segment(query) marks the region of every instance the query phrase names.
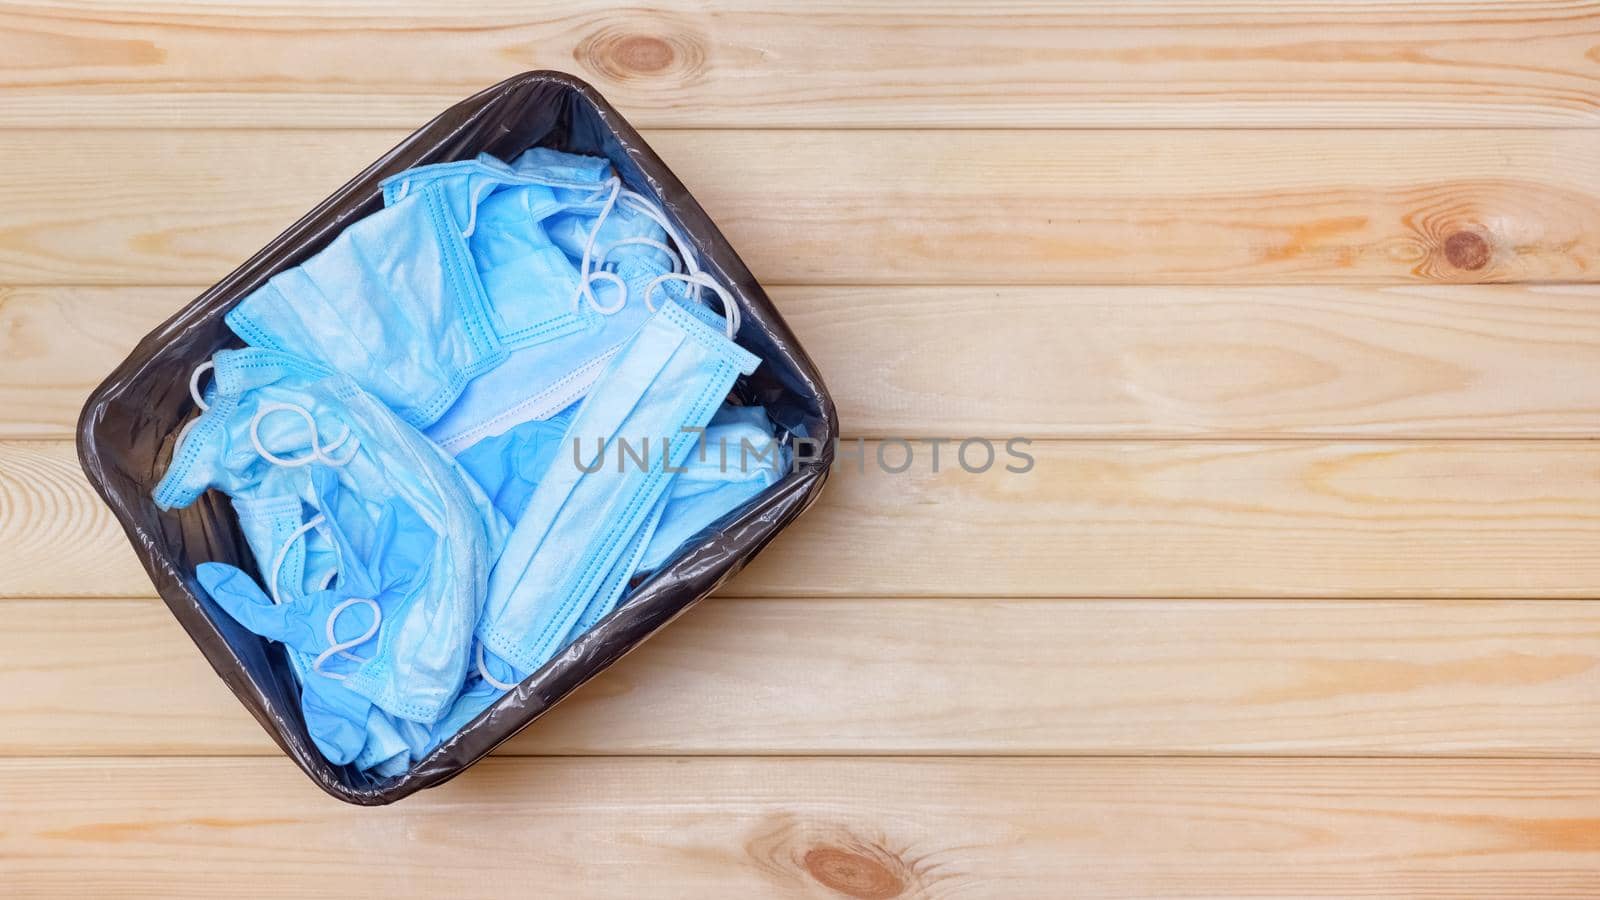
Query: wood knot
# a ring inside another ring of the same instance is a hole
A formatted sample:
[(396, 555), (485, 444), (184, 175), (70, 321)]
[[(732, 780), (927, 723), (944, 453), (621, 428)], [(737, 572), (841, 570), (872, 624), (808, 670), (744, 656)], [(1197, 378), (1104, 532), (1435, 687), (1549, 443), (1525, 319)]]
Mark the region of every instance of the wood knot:
[(1468, 271), (1475, 271), (1481, 269), (1489, 262), (1491, 251), (1488, 241), (1477, 232), (1463, 230), (1454, 232), (1447, 237), (1443, 246), (1445, 258), (1455, 268)]
[(674, 51), (671, 45), (658, 37), (642, 35), (628, 35), (617, 41), (612, 50), (614, 59), (622, 69), (645, 74), (653, 74), (666, 70), (674, 61)]
[(628, 27), (603, 26), (579, 44), (574, 51), (576, 61), (598, 76), (618, 82), (645, 79), (685, 82), (700, 75), (705, 65), (705, 54), (702, 41), (687, 31), (663, 22), (641, 28), (641, 23), (631, 20)]
[(863, 854), (835, 847), (817, 847), (806, 852), (803, 858), (804, 867), (816, 881), (836, 892), (862, 900), (887, 900), (901, 895), (906, 887), (905, 881), (881, 861)]

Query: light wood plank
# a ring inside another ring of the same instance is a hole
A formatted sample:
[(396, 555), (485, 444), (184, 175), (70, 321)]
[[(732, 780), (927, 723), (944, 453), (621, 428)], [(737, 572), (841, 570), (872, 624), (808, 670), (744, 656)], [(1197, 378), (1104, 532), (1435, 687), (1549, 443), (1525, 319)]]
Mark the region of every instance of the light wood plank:
[(849, 436), (961, 436), (975, 434), (1086, 438), (1281, 437), (1553, 437), (1600, 434), (1600, 291), (1591, 287), (1444, 285), (1400, 288), (1349, 287), (1191, 288), (1080, 286), (1023, 288), (793, 288), (777, 290), (774, 298), (823, 372)]
[[(1394, 603), (867, 599), (828, 600), (715, 599), (702, 605), (606, 672), (501, 750), (500, 754), (1010, 754), (1199, 754), (1591, 756), (1600, 754), (1600, 604), (1585, 602), (1426, 602)], [(44, 600), (0, 602), (0, 722), (0, 755), (278, 755), (278, 750), (212, 672), (162, 604), (149, 600)]]
[(475, 91), (525, 69), (564, 68), (590, 80), (628, 115), (650, 126), (745, 128), (755, 126), (1090, 127), (1592, 125), (1600, 120), (1594, 56), (1600, 17), (1589, 2), (1210, 2), (1071, 3), (860, 0), (792, 5), (668, 0), (640, 9), (587, 0), (556, 3), (506, 0), (241, 4), (222, 0), (131, 5), (35, 0), (0, 15), (0, 43), (11, 62), (0, 76), (0, 124), (67, 126), (413, 126)]
[[(963, 471), (947, 445), (935, 475), (928, 444), (905, 473), (857, 472), (857, 462), (842, 461), (820, 502), (733, 582), (730, 593), (759, 596), (1392, 597), (1593, 597), (1600, 582), (1600, 448), (1586, 442), (1392, 442), (1370, 443), (1041, 442), (1020, 449), (1034, 457), (1033, 470), (1020, 476), (1002, 470), (1017, 463), (1000, 448), (993, 468), (979, 475)], [(66, 442), (0, 442), (0, 596), (140, 596), (151, 589), (110, 515), (92, 495)], [(880, 445), (888, 467), (902, 466), (904, 447), (867, 443), (864, 452), (875, 461)], [(968, 464), (981, 467), (981, 455), (969, 447)]]
[[(771, 284), (1372, 283), (1594, 280), (1600, 277), (1600, 143), (1581, 131), (668, 131), (648, 135), (760, 276)], [(0, 283), (189, 284), (209, 282), (232, 268), (400, 137), (385, 131), (12, 131), (0, 132), (0, 159), (29, 176), (0, 186)]]
[(92, 596), (98, 594), (153, 595), (154, 590), (115, 519), (90, 486), (79, 465), (73, 445), (68, 442), (20, 442), (0, 445), (0, 567), (10, 574), (0, 574), (0, 597), (18, 595)]
[(322, 796), (284, 760), (0, 760), (0, 872), (14, 897), (120, 893), (215, 898), (246, 884), (263, 893), (303, 896), (437, 897), (472, 888), (491, 895), (520, 894), (531, 884), (559, 885), (562, 896), (742, 897), (1057, 896), (1068, 883), (1073, 897), (1397, 897), (1592, 897), (1600, 886), (1599, 763), (1541, 761), (1235, 760), (580, 759), (489, 760), (454, 781), (388, 809), (354, 809)]
[[(848, 436), (918, 437), (1025, 434), (1041, 438), (1560, 437), (1600, 435), (1600, 287), (1445, 285), (1403, 288), (1344, 287), (1186, 288), (1075, 286), (976, 290), (958, 287), (777, 287), (773, 298), (825, 375)], [(156, 288), (68, 287), (0, 288), (0, 437), (70, 437), (85, 396), (141, 336), (201, 292), (197, 286)]]
[[(1593, 597), (1599, 583), (1600, 449), (1584, 443), (1097, 443), (1034, 443), (1035, 469), (1022, 477), (996, 469), (974, 476), (946, 461), (939, 475), (918, 467), (897, 475), (836, 465), (837, 484), (772, 552), (755, 561), (735, 589), (752, 594), (855, 594), (1182, 597), (1452, 597)], [(875, 464), (881, 446), (889, 467), (903, 465), (903, 447), (868, 444), (865, 453)]]

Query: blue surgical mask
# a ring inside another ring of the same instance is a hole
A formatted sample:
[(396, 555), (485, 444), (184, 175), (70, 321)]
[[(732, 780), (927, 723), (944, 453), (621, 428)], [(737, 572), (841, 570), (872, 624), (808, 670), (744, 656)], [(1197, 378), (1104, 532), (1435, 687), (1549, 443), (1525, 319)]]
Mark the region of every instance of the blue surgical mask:
[(675, 476), (659, 521), (647, 547), (640, 555), (637, 571), (650, 571), (661, 567), (682, 546), (697, 533), (749, 501), (778, 480), (788, 462), (785, 448), (773, 438), (772, 427), (761, 407), (724, 407), (708, 426), (681, 473)]
[(760, 408), (723, 407), (706, 428), (679, 472), (672, 475), (669, 489), (661, 496), (565, 639), (563, 647), (593, 627), (614, 609), (635, 576), (658, 568), (692, 536), (760, 493), (778, 479), (785, 456)]
[[(265, 598), (257, 585), (241, 570), (228, 566), (203, 565), (197, 574), (207, 594), (226, 610), (244, 603), (281, 602), (282, 597), (296, 598), (327, 588), (336, 577), (342, 552), (334, 543), (324, 519), (316, 515), (307, 520), (302, 499), (295, 495), (234, 498), (233, 502), (243, 533), (275, 600)], [(369, 743), (370, 720), (386, 718), (369, 700), (348, 690), (335, 679), (316, 677), (319, 648), (308, 650), (286, 647), (287, 656), (301, 689), (301, 706), (308, 733), (323, 755), (336, 764), (360, 763), (359, 755)], [(354, 617), (344, 622), (347, 629), (354, 623)]]
[[(325, 756), (335, 763), (353, 762), (369, 742), (368, 728), (376, 710), (371, 700), (344, 685), (352, 669), (366, 661), (375, 642), (384, 610), (401, 606), (400, 597), (415, 587), (418, 571), (412, 567), (411, 580), (378, 585), (369, 566), (386, 565), (392, 570), (410, 568), (388, 552), (397, 527), (391, 518), (385, 522), (372, 559), (357, 559), (357, 551), (340, 536), (341, 569), (336, 585), (300, 593), (267, 595), (242, 569), (213, 561), (199, 565), (196, 576), (204, 590), (225, 612), (254, 633), (284, 644), (302, 688), (301, 703), (309, 734)], [(271, 583), (280, 582), (286, 573), (285, 554), (280, 550), (275, 556), (277, 568), (263, 566), (263, 576)], [(325, 525), (325, 518), (315, 517), (310, 524)]]
[[(294, 536), (325, 530), (338, 550), (337, 574), (329, 587), (296, 596), (283, 591), (309, 587), (304, 571), (283, 576), (283, 548), (264, 554), (260, 536), (248, 538), (269, 590), (250, 593), (233, 573), (212, 571), (208, 578), (229, 592), (234, 611), (296, 639), (267, 635), (317, 657), (312, 675), (337, 678), (344, 686), (393, 716), (430, 724), (446, 712), (468, 671), (472, 631), (485, 595), (488, 573), (508, 527), (489, 501), (452, 460), (347, 378), (276, 351), (251, 348), (217, 353), (214, 386), (201, 401), (205, 411), (183, 434), (155, 495), (161, 507), (188, 505), (203, 490), (216, 486), (239, 502), (298, 496), (308, 509)], [(326, 656), (328, 646), (353, 640), (370, 628), (377, 629), (362, 641), (363, 652), (346, 647)], [(242, 606), (267, 598), (267, 606), (287, 608), (273, 613)], [(347, 653), (361, 652), (361, 662), (347, 666)], [(291, 630), (288, 618), (291, 612), (305, 621)], [(285, 525), (256, 531), (280, 535)], [(365, 570), (369, 585), (356, 583)]]
[(508, 522), (514, 525), (520, 518), (528, 500), (538, 483), (555, 462), (565, 434), (578, 408), (575, 404), (548, 418), (523, 423), (502, 434), (479, 441), (456, 456), (457, 463), (481, 487)]
[(649, 199), (625, 188), (614, 175), (586, 184), (603, 171), (590, 164), (597, 161), (535, 147), (509, 167), (491, 158), (424, 168), (397, 176), (395, 184), (409, 184), (398, 179), (430, 179), (434, 169), (446, 170), (450, 179), (484, 178), (487, 171), (504, 178), (519, 176), (577, 185), (553, 189), (554, 202), (539, 207), (543, 231), (574, 268), (577, 287), (569, 302), (589, 315), (582, 330), (512, 350), (503, 362), (467, 383), (456, 403), (425, 432), (450, 453), (459, 453), (483, 438), (496, 436), (526, 421), (545, 419), (583, 397), (615, 353), (630, 339), (656, 305), (669, 299), (698, 297), (708, 279), (700, 272), (692, 251), (675, 251), (666, 241), (685, 247), (669, 221)]
[[(657, 510), (675, 468), (681, 466), (696, 444), (693, 432), (710, 420), (740, 374), (752, 373), (759, 361), (730, 340), (737, 319), (725, 322), (702, 307), (672, 301), (661, 306), (610, 364), (581, 406), (567, 433), (572, 457), (560, 458), (534, 491), (493, 572), (478, 635), (488, 651), (523, 673), (537, 669), (563, 644), (586, 609), (595, 600)], [(618, 437), (645, 453), (643, 466), (621, 462)], [(731, 316), (737, 313), (729, 298), (721, 292)]]
[(371, 771), (383, 777), (402, 773), (410, 767), (413, 757), (413, 748), (396, 725), (396, 720), (374, 709), (369, 717), (364, 734), (364, 743), (359, 753), (350, 763), (360, 770)]
[(348, 226), (323, 250), (304, 263), (279, 273), (228, 313), (226, 321), (247, 343), (312, 358), (350, 376), (416, 428), (429, 426), (452, 405), (470, 380), (498, 366), (514, 350), (580, 331), (598, 317), (591, 308), (573, 301), (579, 293), (577, 269), (544, 233), (540, 220), (561, 208), (550, 185), (538, 184), (501, 163), (471, 161), (410, 171), (384, 184), (387, 207)]
[(629, 586), (633, 577), (640, 569), (645, 554), (656, 534), (670, 499), (670, 491), (663, 492), (627, 543), (619, 559), (611, 568), (572, 626), (558, 644), (558, 648), (566, 646), (593, 627), (614, 609)]
[(350, 224), (323, 250), (302, 264), (281, 272), (243, 300), (224, 318), (231, 329), (252, 346), (292, 353), (348, 375), (414, 427), (426, 427), (453, 403), (469, 379), (498, 365), (508, 353), (494, 329), (487, 296), (444, 190), (434, 184), (396, 204)]
[(529, 420), (545, 418), (582, 397), (607, 361), (637, 328), (657, 300), (700, 294), (701, 275), (691, 252), (681, 258), (666, 242), (679, 239), (660, 210), (648, 199), (623, 187), (604, 160), (537, 148), (510, 165), (488, 156), (408, 170), (382, 183), (386, 208), (347, 227), (327, 248), (301, 265), (280, 273), (227, 314), (227, 323), (248, 343), (313, 358), (344, 372), (451, 453)]

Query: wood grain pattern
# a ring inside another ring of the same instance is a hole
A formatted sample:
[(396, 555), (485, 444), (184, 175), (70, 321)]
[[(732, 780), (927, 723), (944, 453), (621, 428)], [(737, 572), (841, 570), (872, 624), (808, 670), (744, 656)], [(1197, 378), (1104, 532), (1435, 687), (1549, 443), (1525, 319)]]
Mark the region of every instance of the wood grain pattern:
[(589, 80), (639, 124), (693, 128), (781, 126), (1076, 127), (1594, 125), (1600, 118), (1594, 46), (1600, 38), (1600, 15), (1583, 2), (1221, 2), (1061, 3), (862, 0), (805, 4), (670, 0), (628, 9), (594, 1), (357, 2), (244, 4), (214, 0), (129, 5), (33, 0), (0, 14), (0, 42), (11, 62), (0, 72), (0, 125), (99, 126), (415, 126), (460, 98), (525, 69), (562, 68)]
[[(984, 289), (953, 287), (776, 287), (772, 297), (828, 380), (847, 436), (920, 437), (1023, 434), (1039, 438), (1508, 437), (1589, 437), (1600, 432), (1600, 286), (1441, 285), (1403, 288), (1346, 287), (1190, 288), (1075, 286)], [(69, 437), (85, 396), (138, 339), (201, 292), (195, 288), (67, 287), (0, 288), (0, 437)]]
[[(780, 552), (761, 557), (738, 581), (736, 590), (754, 594), (860, 594), (1181, 597), (1451, 597), (1593, 597), (1600, 575), (1593, 549), (1600, 523), (1600, 450), (1582, 443), (1176, 443), (1034, 444), (1035, 470), (1024, 476), (946, 468), (940, 473), (858, 474), (845, 464), (822, 502), (784, 536)], [(901, 465), (900, 447), (884, 445), (889, 465)]]
[[(28, 0), (0, 5), (0, 433), (0, 707), (0, 896), (217, 897), (253, 892), (309, 897), (503, 895), (702, 897), (1600, 897), (1600, 451), (1600, 209), (1600, 4), (1590, 0), (997, 0), (823, 0), (809, 4), (683, 0), (622, 7), (597, 0), (151, 0)], [(738, 248), (823, 368), (852, 437), (1032, 436), (1031, 474), (963, 473), (952, 445), (897, 477), (841, 465), (819, 504), (741, 576), (469, 773), (391, 809), (357, 810), (325, 798), (273, 746), (172, 621), (65, 441), (85, 394), (136, 339), (449, 103), (506, 76), (547, 66), (591, 80), (645, 134)]]
[[(1600, 581), (1600, 478), (1600, 448), (1585, 442), (1393, 442), (1369, 443), (1040, 442), (1023, 449), (1035, 459), (1032, 471), (1019, 476), (1002, 470), (1018, 463), (1000, 449), (990, 471), (968, 474), (946, 445), (939, 474), (931, 473), (931, 448), (921, 443), (923, 461), (896, 476), (844, 460), (819, 503), (734, 581), (729, 593), (753, 596), (1395, 597), (1592, 598)], [(110, 514), (90, 491), (66, 442), (0, 442), (0, 596), (143, 596), (152, 590)], [(887, 466), (903, 465), (905, 447), (865, 443), (865, 453), (875, 460), (881, 445)], [(982, 466), (979, 450), (969, 450), (968, 465)]]
[(1593, 813), (1600, 802), (1600, 763), (1539, 761), (1245, 760), (587, 759), (488, 759), (455, 781), (388, 809), (358, 809), (326, 801), (285, 760), (0, 760), (0, 832), (9, 851), (0, 863), (11, 897), (128, 893), (215, 898), (246, 882), (297, 896), (449, 896), (468, 884), (488, 895), (520, 894), (531, 882), (560, 885), (562, 896), (1057, 897), (1068, 883), (1074, 897), (1396, 897), (1592, 897), (1600, 884), (1600, 836)]
[[(1188, 284), (1592, 281), (1600, 277), (1600, 146), (1584, 131), (665, 131), (647, 135), (763, 280), (781, 284)], [(0, 158), (31, 177), (0, 183), (0, 284), (190, 284), (210, 282), (232, 268), (393, 143), (399, 133), (379, 131), (48, 131), (0, 130)]]
[(0, 574), (0, 597), (43, 593), (47, 584), (61, 584), (60, 595), (90, 596), (103, 593), (153, 595), (154, 591), (109, 508), (94, 494), (79, 466), (73, 446), (67, 442), (15, 442), (0, 448), (0, 567), (10, 574)]
[[(1181, 754), (1559, 756), (1600, 756), (1600, 604), (1589, 602), (1432, 602), (1388, 603), (889, 599), (767, 600), (720, 598), (703, 603), (501, 749), (498, 754), (929, 755)], [(281, 755), (212, 671), (161, 603), (148, 600), (0, 601), (0, 722), (0, 756)]]

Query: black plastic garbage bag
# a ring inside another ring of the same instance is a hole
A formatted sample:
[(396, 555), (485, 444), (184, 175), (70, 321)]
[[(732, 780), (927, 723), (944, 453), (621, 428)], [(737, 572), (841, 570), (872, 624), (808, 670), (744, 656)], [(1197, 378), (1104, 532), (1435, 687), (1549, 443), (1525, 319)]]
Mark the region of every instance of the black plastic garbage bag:
[[(449, 109), (388, 152), (234, 271), (144, 338), (125, 361), (90, 395), (78, 423), (77, 451), (87, 477), (120, 521), (161, 596), (221, 677), (295, 762), (326, 792), (351, 803), (379, 806), (447, 781), (494, 749), (738, 571), (816, 499), (827, 476), (837, 435), (836, 411), (816, 369), (745, 265), (684, 187), (630, 125), (590, 86), (562, 72), (531, 72), (505, 81)], [(213, 491), (186, 509), (161, 513), (150, 498), (181, 426), (194, 412), (187, 385), (191, 370), (221, 348), (241, 345), (223, 323), (225, 312), (276, 273), (305, 260), (328, 244), (346, 225), (381, 208), (380, 180), (417, 165), (472, 158), (485, 151), (507, 161), (534, 145), (608, 157), (630, 187), (658, 200), (701, 258), (703, 267), (731, 290), (744, 316), (738, 342), (763, 359), (755, 375), (740, 380), (733, 392), (744, 403), (762, 405), (802, 461), (767, 491), (690, 541), (669, 564), (633, 588), (614, 612), (405, 774), (388, 780), (327, 762), (313, 745), (300, 714), (299, 691), (282, 649), (239, 626), (199, 590), (193, 574), (200, 561), (222, 561), (256, 571), (227, 500)]]

